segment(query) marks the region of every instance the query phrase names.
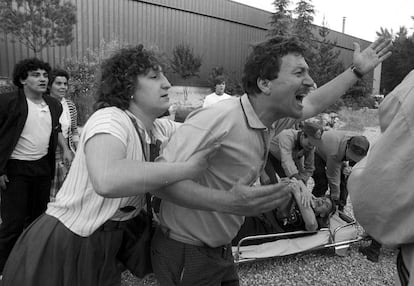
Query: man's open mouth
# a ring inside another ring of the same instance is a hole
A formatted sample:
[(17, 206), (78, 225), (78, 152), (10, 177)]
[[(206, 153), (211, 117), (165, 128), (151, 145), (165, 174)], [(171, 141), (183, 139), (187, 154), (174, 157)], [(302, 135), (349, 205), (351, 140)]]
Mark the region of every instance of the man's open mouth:
[(306, 95), (300, 94), (298, 95), (296, 95), (296, 100), (300, 103), (302, 103), (303, 99), (305, 96)]

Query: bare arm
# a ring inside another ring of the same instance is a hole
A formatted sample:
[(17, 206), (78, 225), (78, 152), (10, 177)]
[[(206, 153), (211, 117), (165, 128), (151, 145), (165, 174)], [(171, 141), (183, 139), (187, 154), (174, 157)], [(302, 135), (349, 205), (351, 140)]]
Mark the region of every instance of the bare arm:
[(95, 190), (99, 194), (105, 197), (126, 197), (155, 191), (155, 190), (184, 179), (193, 179), (203, 170), (207, 167), (206, 157), (216, 146), (198, 152), (185, 162), (171, 163), (148, 162), (126, 159), (126, 148), (119, 139), (112, 135), (102, 133), (94, 136), (86, 142), (85, 153), (88, 172)]
[(58, 142), (59, 146), (63, 149), (63, 159), (66, 166), (70, 166), (71, 163), (73, 159), (73, 155), (67, 143), (67, 140), (64, 138), (62, 133), (60, 131), (58, 134)]
[(315, 169), (314, 164), (314, 154), (315, 150), (314, 149), (310, 151), (306, 151), (303, 160), (303, 171), (300, 172), (301, 179), (306, 183), (308, 180), (312, 175)]
[[(304, 106), (303, 113), (301, 120), (307, 119), (316, 115), (338, 100), (359, 78), (348, 68), (347, 70), (329, 82), (319, 88), (304, 98), (303, 103)], [(383, 38), (379, 38), (364, 50), (361, 53), (359, 43), (354, 43), (354, 47), (353, 64), (362, 74), (366, 74), (376, 67), (380, 63), (389, 57), (391, 54), (392, 43), (390, 39)]]
[(224, 212), (243, 215), (257, 214), (275, 208), (283, 201), (289, 199), (290, 194), (286, 187), (287, 184), (281, 184), (256, 187), (249, 187), (245, 185), (252, 180), (252, 176), (258, 176), (254, 170), (238, 181), (230, 191), (211, 189), (189, 180), (182, 181), (196, 176), (208, 164), (203, 160), (212, 149), (206, 149), (195, 154), (186, 162), (179, 163), (145, 162), (125, 159), (125, 146), (115, 137), (108, 134), (100, 134), (94, 136), (87, 142), (85, 150), (88, 172), (96, 192), (105, 197), (120, 197), (131, 196), (147, 192), (151, 192), (163, 199), (169, 200), (182, 206), (207, 210)]
[(7, 183), (9, 182), (8, 178), (6, 174), (2, 174), (4, 175), (0, 175), (0, 190), (3, 191), (7, 189)]
[(306, 230), (313, 231), (317, 230), (318, 228), (318, 224), (313, 210), (310, 205), (306, 206), (302, 204), (302, 199), (300, 190), (296, 187), (292, 187), (292, 193), (295, 199), (300, 211), (303, 221), (304, 221)]
[(326, 169), (326, 174), (328, 181), (331, 196), (334, 201), (335, 201), (339, 200), (340, 190), (341, 171), (342, 167), (342, 162), (339, 162), (335, 160), (332, 156), (328, 156), (327, 160)]
[(281, 136), (280, 135), (279, 140), (280, 158), (282, 167), (287, 177), (291, 177), (299, 173), (299, 170), (298, 170), (295, 162), (292, 156), (292, 151), (294, 147), (294, 138), (293, 138), (286, 136)]
[(256, 172), (253, 168), (248, 174), (240, 179), (233, 187), (230, 191), (212, 189), (198, 184), (192, 181), (180, 181), (161, 190), (157, 190), (153, 193), (162, 198), (182, 206), (189, 208), (193, 208), (211, 211), (215, 211), (239, 215), (250, 216), (256, 215), (279, 207), (292, 197), (287, 182), (271, 185), (252, 187), (246, 185), (256, 176)]

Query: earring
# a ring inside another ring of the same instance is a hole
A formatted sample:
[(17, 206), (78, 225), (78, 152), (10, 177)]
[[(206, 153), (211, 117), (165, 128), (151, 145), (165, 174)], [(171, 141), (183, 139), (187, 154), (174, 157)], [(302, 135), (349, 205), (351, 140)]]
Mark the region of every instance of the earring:
[(131, 94), (130, 99), (133, 99), (135, 97), (132, 95)]

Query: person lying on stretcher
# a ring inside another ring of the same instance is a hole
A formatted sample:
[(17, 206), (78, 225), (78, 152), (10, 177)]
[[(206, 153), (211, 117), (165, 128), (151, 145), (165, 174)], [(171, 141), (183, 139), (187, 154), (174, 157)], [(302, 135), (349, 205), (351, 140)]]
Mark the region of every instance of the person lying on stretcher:
[(323, 227), (327, 227), (329, 222), (329, 216), (335, 212), (335, 205), (329, 196), (315, 198), (317, 197), (310, 196), (305, 192), (296, 179), (290, 179), (292, 198), (283, 206), (266, 213), (253, 217), (246, 217), (244, 223), (235, 238), (233, 239), (232, 244), (235, 245), (244, 237), (258, 235), (279, 233), (296, 231), (301, 230), (315, 231)]

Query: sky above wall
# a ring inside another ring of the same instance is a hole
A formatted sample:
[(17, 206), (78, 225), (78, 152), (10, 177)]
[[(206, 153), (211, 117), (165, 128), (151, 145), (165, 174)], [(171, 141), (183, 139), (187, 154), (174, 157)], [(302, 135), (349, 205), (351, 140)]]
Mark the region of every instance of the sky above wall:
[[(312, 0), (315, 10), (315, 15), (314, 24), (321, 26), (324, 18), (328, 28), (337, 31), (342, 32), (343, 24), (343, 17), (345, 17), (345, 33), (369, 41), (374, 41), (376, 37), (376, 31), (379, 31), (381, 27), (391, 29), (395, 32), (398, 32), (400, 26), (405, 26), (411, 35), (414, 31), (414, 22), (411, 18), (414, 14), (414, 0), (395, 0), (391, 1), (375, 0)], [(273, 0), (231, 0), (238, 2), (254, 7), (269, 11), (274, 12)], [(297, 0), (291, 0), (292, 4), (291, 9), (295, 7)]]

